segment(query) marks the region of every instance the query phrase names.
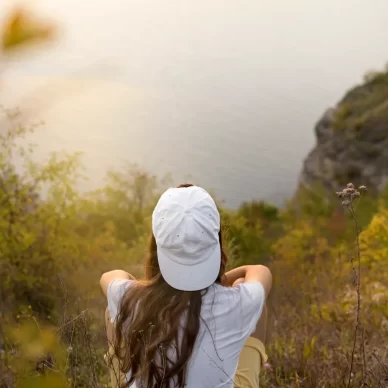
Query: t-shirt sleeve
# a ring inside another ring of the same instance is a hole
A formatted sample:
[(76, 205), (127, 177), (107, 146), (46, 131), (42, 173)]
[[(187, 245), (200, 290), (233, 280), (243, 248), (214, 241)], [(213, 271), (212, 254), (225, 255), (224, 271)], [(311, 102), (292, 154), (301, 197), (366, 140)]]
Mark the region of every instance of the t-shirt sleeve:
[(259, 282), (254, 281), (250, 282), (241, 283), (238, 287), (240, 288), (240, 293), (241, 309), (244, 319), (244, 327), (243, 329), (246, 335), (248, 336), (253, 332), (262, 313), (264, 307), (265, 301), (265, 291), (263, 285)]
[(113, 279), (109, 284), (107, 289), (107, 293), (108, 309), (112, 323), (114, 322), (117, 316), (121, 300), (125, 292), (128, 288), (135, 281), (124, 279)]

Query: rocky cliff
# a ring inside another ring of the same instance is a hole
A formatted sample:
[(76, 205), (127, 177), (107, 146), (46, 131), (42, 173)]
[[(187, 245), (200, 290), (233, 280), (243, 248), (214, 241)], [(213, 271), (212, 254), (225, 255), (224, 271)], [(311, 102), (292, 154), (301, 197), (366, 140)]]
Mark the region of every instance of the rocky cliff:
[(316, 144), (304, 161), (299, 181), (301, 185), (310, 187), (318, 183), (331, 190), (335, 191), (350, 181), (357, 185), (363, 184), (376, 193), (380, 192), (388, 185), (388, 69), (387, 71), (371, 73), (365, 76), (364, 83), (348, 91), (343, 99), (334, 107), (327, 110), (320, 119), (315, 126)]

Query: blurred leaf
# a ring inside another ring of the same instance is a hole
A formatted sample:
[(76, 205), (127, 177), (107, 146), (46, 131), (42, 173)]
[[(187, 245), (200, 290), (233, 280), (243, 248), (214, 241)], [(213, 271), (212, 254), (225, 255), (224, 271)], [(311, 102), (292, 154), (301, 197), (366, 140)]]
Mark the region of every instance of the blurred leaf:
[(27, 11), (21, 8), (16, 8), (5, 22), (5, 24), (1, 36), (3, 50), (6, 52), (29, 44), (47, 40), (53, 37), (55, 30), (54, 25), (33, 19)]
[(43, 376), (30, 376), (23, 378), (18, 381), (18, 386), (21, 388), (69, 388), (69, 383), (66, 377), (58, 373), (52, 372), (48, 374)]

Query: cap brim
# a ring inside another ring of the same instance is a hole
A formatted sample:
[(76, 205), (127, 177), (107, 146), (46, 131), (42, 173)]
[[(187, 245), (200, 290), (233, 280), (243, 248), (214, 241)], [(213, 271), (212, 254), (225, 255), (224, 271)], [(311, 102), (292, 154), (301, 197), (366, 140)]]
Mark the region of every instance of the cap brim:
[(206, 257), (202, 262), (194, 265), (185, 265), (177, 262), (172, 255), (171, 251), (165, 249), (161, 247), (157, 247), (158, 260), (161, 273), (165, 281), (173, 288), (184, 291), (193, 291), (205, 289), (215, 282), (219, 274), (221, 262), (221, 252), (220, 245), (218, 244), (207, 252)]

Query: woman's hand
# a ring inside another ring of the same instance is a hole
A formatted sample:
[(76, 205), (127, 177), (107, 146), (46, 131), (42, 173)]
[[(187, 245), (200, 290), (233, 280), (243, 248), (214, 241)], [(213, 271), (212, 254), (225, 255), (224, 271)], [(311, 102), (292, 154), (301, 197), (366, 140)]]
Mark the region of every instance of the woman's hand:
[(241, 283), (240, 279), (243, 278), (243, 282), (254, 281), (260, 282), (263, 286), (265, 290), (266, 297), (268, 296), (272, 286), (272, 275), (270, 269), (262, 265), (246, 265), (248, 266), (243, 266), (233, 269), (225, 274), (226, 280), (227, 285), (231, 286), (238, 282)]
[(229, 287), (230, 286), (234, 285), (235, 282), (240, 279), (245, 279), (245, 276), (247, 269), (248, 266), (243, 266), (232, 269), (226, 273), (225, 272), (226, 282)]

